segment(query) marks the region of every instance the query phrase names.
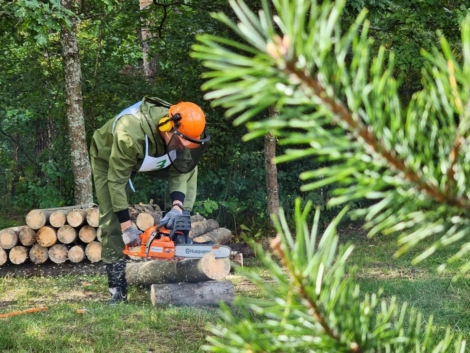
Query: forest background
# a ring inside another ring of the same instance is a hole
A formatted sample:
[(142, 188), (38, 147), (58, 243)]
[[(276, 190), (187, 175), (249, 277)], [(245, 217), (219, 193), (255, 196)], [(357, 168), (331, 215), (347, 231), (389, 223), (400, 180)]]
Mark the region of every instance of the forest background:
[[(192, 101), (202, 106), (207, 115), (211, 144), (200, 164), (198, 196), (194, 211), (214, 218), (237, 233), (243, 231), (255, 234), (266, 226), (269, 219), (267, 209), (270, 199), (276, 196), (289, 217), (296, 197), (312, 201), (317, 205), (326, 205), (333, 185), (312, 192), (300, 192), (299, 172), (320, 168), (326, 163), (310, 159), (278, 164), (275, 176), (278, 193), (272, 193), (273, 169), (268, 170), (270, 178), (266, 178), (274, 142), (272, 136), (243, 143), (242, 138), (247, 132), (243, 126), (234, 127), (231, 120), (224, 118), (224, 109), (211, 107), (201, 90), (203, 66), (189, 55), (197, 34), (211, 34), (234, 39), (234, 33), (208, 15), (212, 12), (222, 12), (236, 18), (226, 0), (136, 1), (0, 0), (0, 137), (0, 209), (3, 215), (24, 215), (28, 209), (64, 206), (76, 203), (76, 167), (87, 164), (74, 161), (77, 152), (80, 159), (88, 159), (87, 151), (93, 131), (125, 108), (147, 96), (156, 96), (174, 103), (183, 100)], [(396, 54), (396, 77), (402, 82), (400, 94), (404, 104), (409, 101), (413, 93), (421, 88), (422, 49), (429, 50), (438, 43), (438, 30), (444, 33), (458, 59), (460, 47), (460, 23), (469, 12), (467, 0), (348, 0), (341, 22), (347, 28), (364, 6), (369, 10), (370, 30), (375, 39), (372, 52), (382, 46)], [(76, 34), (79, 55), (75, 61), (81, 71), (79, 84), (82, 96), (84, 133), (72, 123), (67, 105), (67, 56), (63, 36), (65, 32)], [(164, 208), (167, 201), (166, 184), (139, 175), (135, 180), (136, 190), (130, 202), (144, 202), (152, 199)], [(75, 131), (86, 136), (86, 146), (77, 151)], [(329, 209), (321, 216), (326, 220), (337, 213), (337, 209)], [(263, 119), (274, 112), (260, 111), (259, 120)], [(276, 146), (275, 155), (283, 155), (284, 147)], [(359, 199), (353, 207), (363, 207), (367, 201)], [(252, 9), (262, 5), (252, 2)]]

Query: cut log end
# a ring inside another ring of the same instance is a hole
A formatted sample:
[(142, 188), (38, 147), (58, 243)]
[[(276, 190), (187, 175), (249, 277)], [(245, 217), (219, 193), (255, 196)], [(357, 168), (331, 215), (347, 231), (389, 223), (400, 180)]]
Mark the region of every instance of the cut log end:
[(85, 258), (85, 252), (82, 246), (76, 245), (69, 249), (68, 254), (68, 258), (71, 262), (76, 263), (78, 263), (84, 260)]
[(63, 244), (54, 244), (48, 251), (48, 255), (52, 262), (56, 263), (58, 264), (63, 263), (67, 260), (68, 256), (68, 251), (67, 247)]
[(0, 231), (0, 247), (6, 250), (12, 249), (13, 247), (17, 245), (18, 239), (18, 231), (12, 228), (7, 228)]
[(41, 264), (47, 261), (48, 259), (48, 249), (44, 247), (43, 247), (36, 243), (31, 248), (29, 252), (29, 257), (32, 262), (36, 264)]
[(230, 272), (231, 267), (229, 258), (215, 258), (214, 254), (211, 252), (203, 256), (203, 258), (200, 261), (199, 265), (202, 270), (207, 277), (213, 280), (220, 280), (226, 277)]
[(89, 210), (86, 217), (87, 224), (93, 227), (98, 227), (99, 225), (99, 209), (97, 208), (93, 208)]
[(95, 240), (97, 236), (95, 228), (89, 225), (86, 225), (82, 227), (79, 232), (79, 237), (81, 241), (85, 243), (89, 243)]
[(24, 263), (27, 260), (28, 256), (28, 250), (26, 247), (22, 246), (16, 246), (10, 250), (9, 255), (10, 262), (17, 265)]
[(77, 233), (76, 229), (71, 226), (67, 224), (64, 225), (58, 229), (57, 233), (57, 237), (60, 242), (64, 244), (69, 244), (75, 241), (77, 237)]
[(2, 248), (0, 248), (0, 266), (4, 265), (7, 261), (8, 259), (8, 255), (6, 251)]
[(101, 261), (101, 253), (102, 247), (101, 243), (96, 241), (92, 241), (86, 246), (85, 251), (86, 257), (92, 262), (97, 262)]
[(36, 233), (36, 240), (39, 245), (43, 247), (50, 247), (56, 243), (57, 241), (57, 237), (56, 230), (53, 228), (49, 226), (42, 226)]
[(18, 236), (20, 243), (24, 246), (32, 246), (36, 241), (36, 231), (35, 231), (31, 228), (27, 226), (22, 226)]
[(31, 210), (26, 216), (25, 220), (27, 225), (33, 229), (35, 230), (39, 229), (45, 225), (47, 221), (47, 219), (45, 214), (43, 210), (39, 209), (34, 209), (36, 210)]

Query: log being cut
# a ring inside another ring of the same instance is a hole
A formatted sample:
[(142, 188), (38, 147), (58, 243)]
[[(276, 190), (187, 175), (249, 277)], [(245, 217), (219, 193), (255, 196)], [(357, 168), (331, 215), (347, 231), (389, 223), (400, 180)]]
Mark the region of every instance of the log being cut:
[(211, 251), (199, 259), (186, 259), (179, 261), (153, 260), (138, 262), (128, 262), (126, 268), (126, 277), (129, 284), (139, 285), (148, 287), (153, 284), (188, 282), (201, 282), (213, 280), (220, 280), (226, 277), (230, 272), (230, 262), (229, 258), (216, 258)]
[(152, 284), (150, 288), (150, 294), (152, 305), (166, 305), (170, 304), (175, 305), (186, 305), (190, 306), (207, 305), (217, 305), (222, 302), (228, 304), (234, 301), (235, 293), (235, 289), (233, 283), (230, 281), (209, 281), (205, 282), (192, 283), (188, 282), (175, 283), (157, 284)]

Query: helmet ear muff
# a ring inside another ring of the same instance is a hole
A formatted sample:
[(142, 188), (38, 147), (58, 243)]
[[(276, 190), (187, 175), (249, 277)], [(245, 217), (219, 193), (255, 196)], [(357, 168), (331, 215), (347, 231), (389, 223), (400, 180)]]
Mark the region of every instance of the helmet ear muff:
[(164, 132), (169, 132), (171, 131), (173, 126), (172, 121), (172, 119), (168, 117), (164, 117), (163, 119), (162, 117), (160, 124), (159, 122), (158, 127), (159, 131)]

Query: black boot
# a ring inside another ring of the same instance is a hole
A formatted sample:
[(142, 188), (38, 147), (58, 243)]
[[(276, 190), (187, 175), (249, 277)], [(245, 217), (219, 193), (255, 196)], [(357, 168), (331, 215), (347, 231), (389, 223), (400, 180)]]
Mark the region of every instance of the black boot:
[(111, 296), (109, 303), (110, 305), (114, 305), (127, 302), (127, 281), (125, 275), (126, 262), (124, 261), (114, 263), (110, 264), (106, 264), (106, 269), (108, 277), (108, 286)]

